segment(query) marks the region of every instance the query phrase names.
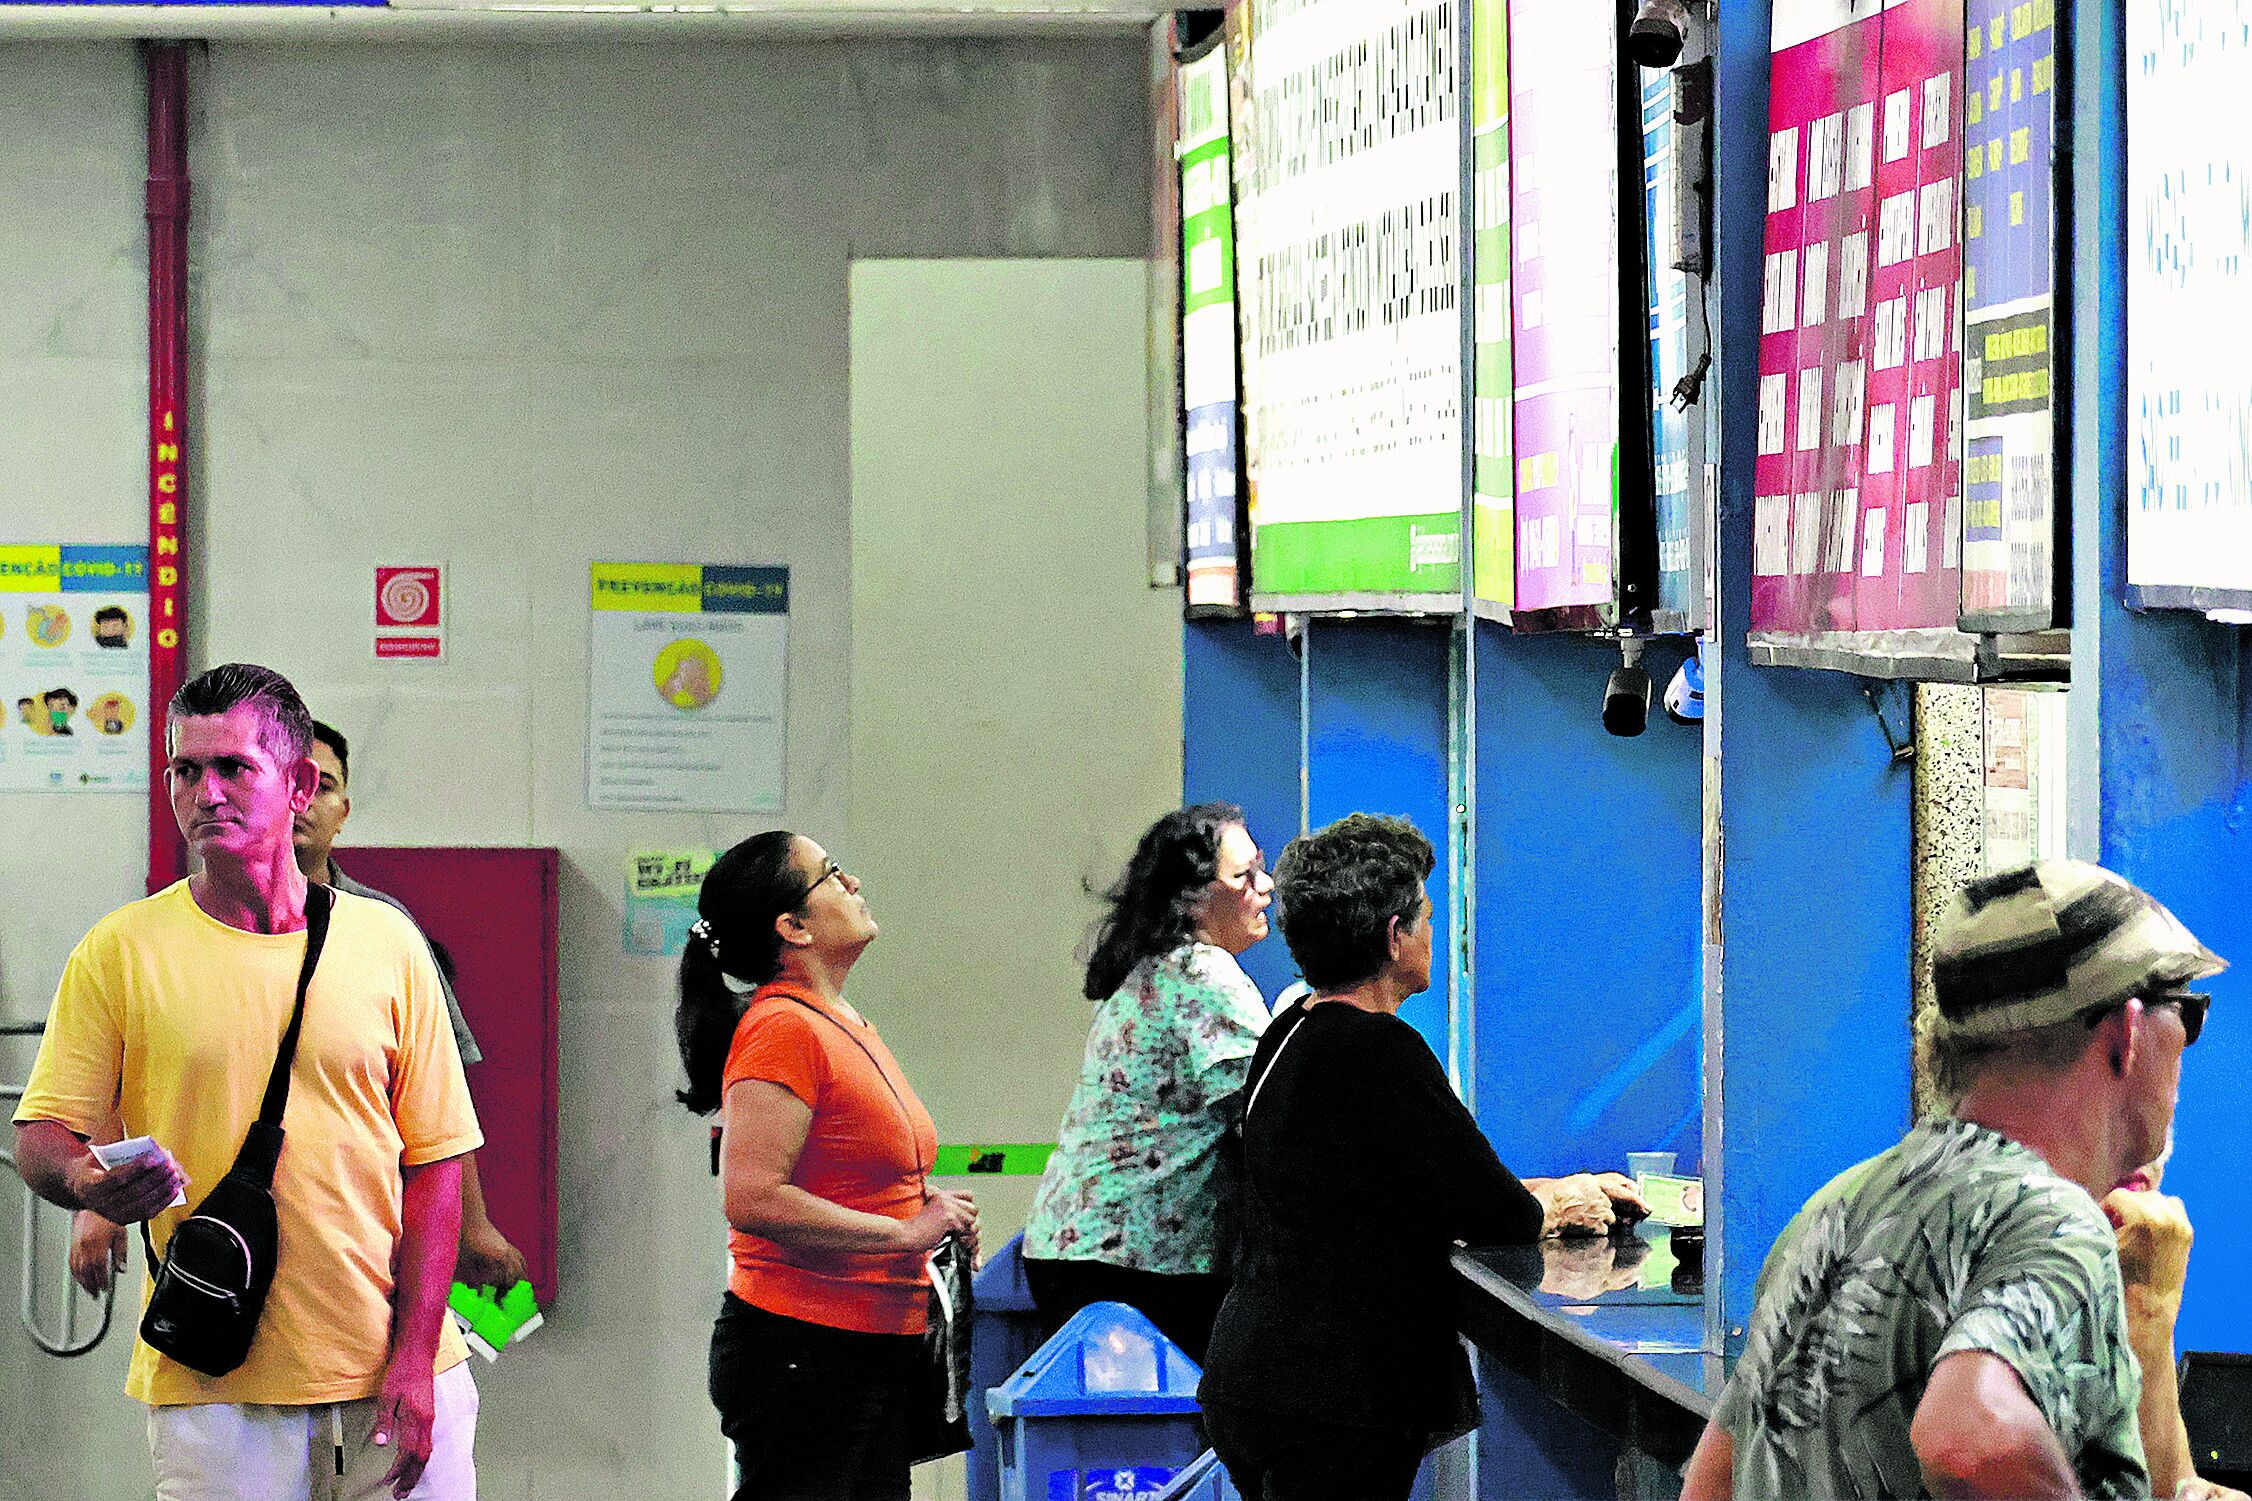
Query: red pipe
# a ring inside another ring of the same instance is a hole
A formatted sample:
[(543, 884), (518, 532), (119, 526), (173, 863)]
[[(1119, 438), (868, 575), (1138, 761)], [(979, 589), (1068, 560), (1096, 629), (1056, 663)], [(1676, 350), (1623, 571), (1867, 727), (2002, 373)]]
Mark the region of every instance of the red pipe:
[(149, 228), (150, 529), (150, 784), (148, 818), (148, 890), (153, 893), (186, 875), (185, 849), (170, 809), (166, 778), (165, 708), (184, 680), (186, 628), (185, 570), (185, 414), (187, 230), (190, 196), (186, 151), (186, 48), (181, 42), (143, 44), (148, 104), (146, 209)]

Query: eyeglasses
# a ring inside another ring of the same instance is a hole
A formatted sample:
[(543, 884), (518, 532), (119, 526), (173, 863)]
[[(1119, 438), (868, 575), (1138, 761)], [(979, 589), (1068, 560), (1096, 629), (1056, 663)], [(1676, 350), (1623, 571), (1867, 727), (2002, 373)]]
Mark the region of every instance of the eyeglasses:
[[(2176, 1008), (2185, 1032), (2185, 1049), (2199, 1040), (2211, 1001), (2211, 994), (2181, 990), (2176, 990), (2142, 997), (2146, 1007), (2168, 1005)], [(2108, 1015), (2125, 1004), (2124, 1000), (2088, 1011), (2082, 1018), (2092, 1030)]]
[(842, 879), (846, 873), (834, 858), (827, 860), (824, 872), (805, 888), (793, 909), (802, 908), (824, 884), (833, 878)]

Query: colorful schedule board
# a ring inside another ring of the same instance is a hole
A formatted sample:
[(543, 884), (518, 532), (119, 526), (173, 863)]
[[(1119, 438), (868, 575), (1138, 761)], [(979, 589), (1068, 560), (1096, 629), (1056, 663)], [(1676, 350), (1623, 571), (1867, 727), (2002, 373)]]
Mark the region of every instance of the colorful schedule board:
[(1508, 183), (1510, 192), (1515, 579), (1512, 621), (1518, 629), (1589, 628), (1615, 622), (1617, 615), (1617, 538), (1621, 468), (1621, 310), (1617, 12), (1610, 4), (1517, 0), (1508, 6)]
[(2034, 631), (2060, 624), (2058, 582), (2056, 339), (2055, 148), (2058, 112), (2056, 0), (1969, 0), (1964, 105), (1963, 251), (1965, 460), (1960, 624), (1978, 631)]
[(1399, 609), (1440, 612), (1460, 609), (1462, 546), (1462, 314), (1457, 253), (1462, 170), (1456, 0), (1245, 0), (1228, 13), (1233, 57), (1235, 217), (1254, 606), (1261, 609)]
[(1216, 45), (1203, 56), (1180, 66), (1178, 152), (1182, 237), (1181, 372), (1184, 445), (1186, 604), (1193, 613), (1237, 613), (1244, 605), (1240, 479), (1241, 450), (1226, 48)]
[(2127, 7), (2128, 400), (2135, 424), (2127, 473), (2127, 580), (2135, 603), (2216, 611), (2236, 620), (2252, 609), (2252, 348), (2242, 335), (2245, 275), (2252, 262), (2252, 142), (2229, 124), (2241, 118), (2252, 75), (2252, 0), (2145, 0)]
[(1965, 15), (1962, 0), (1778, 0), (1773, 13), (1768, 195), (1755, 473), (1751, 645), (1755, 661), (1834, 667), (1882, 675), (1966, 680), (1977, 675), (1975, 638), (1958, 630), (1963, 523), (1960, 316)]
[(1512, 470), (1514, 391), (1511, 356), (1511, 276), (1508, 30), (1508, 0), (1471, 0), (1471, 149), (1472, 157), (1474, 394), (1473, 398), (1472, 609), (1488, 618), (1507, 620), (1515, 595), (1515, 485)]

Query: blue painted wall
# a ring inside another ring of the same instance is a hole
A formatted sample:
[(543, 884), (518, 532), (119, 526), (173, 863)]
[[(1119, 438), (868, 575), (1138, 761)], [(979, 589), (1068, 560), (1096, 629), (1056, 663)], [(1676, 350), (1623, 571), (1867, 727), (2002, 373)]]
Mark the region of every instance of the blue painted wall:
[(2126, 229), (2122, 20), (2117, 7), (2098, 5), (2071, 11), (2075, 159), (2099, 164), (2085, 176), (2073, 253), (2080, 295), (2074, 301), (2075, 508), (2073, 754), (2095, 764), (2076, 768), (2075, 784), (2095, 786), (2098, 818), (2091, 855), (2159, 896), (2211, 947), (2238, 967), (2211, 983), (2216, 1002), (2208, 1032), (2184, 1058), (2174, 1158), (2164, 1187), (2185, 1199), (2197, 1229), (2190, 1278), (2177, 1331), (2177, 1349), (2252, 1350), (2252, 1307), (2236, 1291), (2252, 1266), (2252, 1222), (2241, 1211), (2236, 1168), (2246, 1134), (2241, 1082), (2252, 1069), (2252, 861), (2252, 653), (2243, 630), (2177, 611), (2132, 612), (2125, 608), (2124, 517), (2128, 496), (2125, 315)]
[[(1298, 830), (1300, 806), (1300, 663), (1280, 634), (1257, 634), (1250, 621), (1190, 621), (1184, 627), (1184, 789), (1186, 802), (1231, 801), (1244, 809), (1250, 831), (1271, 863)], [(1240, 956), (1245, 969), (1269, 1002), (1298, 976), (1278, 931)]]
[(1433, 843), (1439, 860), (1429, 884), (1438, 929), (1432, 987), (1405, 1005), (1400, 1014), (1424, 1036), (1442, 1060), (1447, 1056), (1447, 969), (1443, 957), (1451, 892), (1448, 856), (1448, 630), (1445, 625), (1385, 619), (1317, 620), (1308, 620), (1304, 645), (1308, 675), (1307, 774), (1309, 821), (1316, 829), (1352, 811), (1409, 817)]
[[(1481, 621), (1476, 644), (1474, 1002), (1474, 1099), (1479, 1120), (1507, 1163), (1522, 1174), (1549, 1175), (1584, 1169), (1623, 1169), (1628, 1150), (1672, 1149), (1682, 1171), (1696, 1172), (1702, 1149), (1702, 984), (1700, 963), (1701, 733), (1669, 722), (1653, 704), (1653, 722), (1642, 736), (1624, 740), (1603, 730), (1598, 713), (1606, 677), (1621, 662), (1617, 645), (1574, 635), (1516, 635)], [(1658, 642), (1644, 659), (1661, 691), (1686, 652), (1685, 643)]]
[(2241, 1211), (2241, 1163), (2248, 1130), (2243, 1083), (2252, 1070), (2252, 851), (2252, 660), (2241, 631), (2175, 612), (2130, 615), (2113, 587), (2106, 591), (2102, 672), (2102, 862), (2153, 893), (2235, 968), (2209, 984), (2217, 1000), (2207, 1032), (2183, 1058), (2174, 1152), (2164, 1188), (2185, 1200), (2196, 1228), (2191, 1277), (2177, 1329), (2177, 1348), (2252, 1351), (2252, 1305), (2240, 1293), (2252, 1267), (2252, 1221)]
[[(1716, 640), (1708, 650), (1708, 744), (1718, 757), (1723, 875), (1713, 916), (1722, 984), (1708, 1047), (1719, 1098), (1707, 1091), (1708, 1284), (1719, 1287), (1718, 1318), (1729, 1332), (1744, 1326), (1758, 1269), (1776, 1236), (1806, 1198), (1841, 1169), (1894, 1143), (1909, 1122), (1910, 779), (1906, 765), (1895, 765), (1854, 678), (1842, 674), (1751, 666), (1745, 646), (1751, 576), (1758, 339), (1739, 336), (1724, 341), (1720, 366), (1723, 393)], [(1722, 329), (1759, 329), (1766, 199), (1769, 14), (1766, 4), (1725, 4), (1719, 7), (1716, 253)], [(1906, 726), (1905, 704), (1894, 702), (1895, 723)]]

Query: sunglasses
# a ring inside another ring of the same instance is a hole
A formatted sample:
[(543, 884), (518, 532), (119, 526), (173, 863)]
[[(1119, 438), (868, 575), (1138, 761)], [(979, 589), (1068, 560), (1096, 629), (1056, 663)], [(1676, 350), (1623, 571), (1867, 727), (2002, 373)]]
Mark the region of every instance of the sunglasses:
[(2201, 1033), (2211, 1001), (2210, 994), (2185, 991), (2177, 991), (2149, 999), (2151, 1004), (2172, 1004), (2177, 1007), (2185, 1032), (2185, 1047), (2196, 1043)]
[[(2143, 997), (2146, 1007), (2168, 1005), (2176, 1007), (2185, 1031), (2185, 1048), (2195, 1044), (2200, 1037), (2211, 1001), (2211, 994), (2178, 990)], [(2091, 1030), (2106, 1016), (2123, 1005), (2123, 1001), (2098, 1008), (2085, 1014), (2084, 1021)]]

